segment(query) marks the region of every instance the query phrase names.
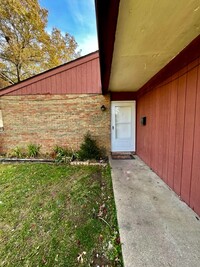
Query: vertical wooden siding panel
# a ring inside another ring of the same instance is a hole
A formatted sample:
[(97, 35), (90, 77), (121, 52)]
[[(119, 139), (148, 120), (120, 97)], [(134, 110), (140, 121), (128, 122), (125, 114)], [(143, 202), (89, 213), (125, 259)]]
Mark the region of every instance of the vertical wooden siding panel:
[(77, 69), (77, 91), (81, 91), (79, 92), (84, 93), (83, 89), (82, 80), (82, 73), (81, 69), (82, 71), (81, 66), (78, 66)]
[[(139, 130), (140, 128), (139, 134), (141, 135), (138, 135), (142, 138), (139, 138), (140, 144), (139, 142), (140, 149), (140, 153), (144, 158), (144, 145), (143, 147), (144, 140), (143, 142), (144, 138), (143, 133), (143, 128), (141, 124), (140, 123), (139, 121)], [(145, 96), (142, 100), (141, 104), (140, 117), (140, 119), (143, 115), (144, 110)]]
[[(61, 94), (65, 93), (63, 91), (63, 84), (62, 73), (59, 73), (58, 76), (58, 93), (60, 90)], [(50, 91), (50, 88), (49, 89)]]
[(87, 81), (87, 93), (90, 93), (91, 91), (91, 76), (92, 74), (91, 67), (92, 69), (91, 65), (91, 61), (89, 61), (89, 63), (88, 61), (86, 65), (87, 75), (86, 73)]
[[(149, 164), (149, 158), (150, 160), (149, 151), (149, 134), (151, 125), (149, 119), (149, 96), (145, 96), (141, 101), (139, 100), (140, 103), (137, 106), (137, 136), (139, 136), (139, 138), (137, 138), (137, 154), (142, 156), (143, 160), (148, 164)], [(141, 118), (143, 117), (146, 116), (147, 118), (147, 123), (144, 127), (144, 125), (141, 125)]]
[(93, 61), (88, 62), (90, 63), (89, 66), (90, 75), (89, 76), (89, 85), (90, 83), (89, 89), (89, 93), (92, 93), (93, 91), (92, 77), (93, 75), (92, 62)]
[(41, 94), (40, 90), (38, 93), (38, 84), (37, 83), (33, 83), (32, 86), (33, 84), (32, 89), (35, 94)]
[(79, 89), (81, 94), (81, 88), (80, 86), (78, 91), (77, 84), (77, 79), (76, 81), (77, 75), (76, 77), (77, 73), (77, 70), (75, 66), (74, 68), (70, 70), (71, 72), (71, 77), (72, 89), (71, 94), (72, 92), (76, 94), (77, 93), (79, 92)]
[(156, 152), (158, 155), (158, 163), (157, 173), (160, 177), (164, 177), (162, 176), (163, 162), (163, 86), (159, 88), (158, 89), (159, 98), (158, 103), (158, 150)]
[(174, 174), (174, 167), (175, 161), (174, 163), (175, 155), (175, 142), (176, 124), (176, 115), (177, 97), (177, 80), (175, 80), (171, 82), (170, 91), (170, 109), (169, 128), (169, 138), (168, 157), (168, 164), (167, 181), (168, 185), (172, 188), (173, 188)]
[(43, 92), (47, 93), (43, 90), (42, 82), (40, 81), (41, 82), (37, 82), (37, 94), (43, 94)]
[(159, 89), (161, 88), (156, 88), (156, 94), (155, 105), (156, 109), (155, 112), (155, 144), (154, 148), (155, 160), (154, 165), (155, 163), (154, 168), (156, 173), (158, 173), (159, 168), (158, 163), (158, 145), (159, 129), (159, 114), (160, 108), (159, 104), (160, 102), (160, 98)]
[(169, 89), (169, 84), (167, 84), (164, 86), (164, 90), (163, 92), (164, 94), (163, 99), (164, 103), (163, 104), (163, 120), (164, 124), (163, 129), (163, 140), (162, 138), (163, 146), (163, 158), (162, 156), (163, 162), (163, 166), (162, 173), (163, 179), (166, 183), (167, 181), (168, 161), (168, 154), (169, 132), (169, 92), (168, 87)]
[(52, 77), (49, 77), (45, 79), (47, 85), (47, 89), (50, 95), (51, 94), (56, 94), (56, 90), (54, 93), (53, 89), (54, 89), (52, 85)]
[(30, 85), (28, 89), (29, 90), (29, 94), (34, 94), (32, 95), (37, 94), (37, 87), (35, 83), (34, 83)]
[(142, 138), (138, 138), (139, 142), (139, 152), (142, 156), (143, 154), (143, 148), (144, 150), (143, 143), (143, 137), (144, 139), (143, 135), (143, 131), (142, 126), (140, 123), (140, 119), (142, 116), (144, 107), (144, 103), (145, 99), (144, 98), (141, 102), (141, 106), (140, 104), (141, 109), (139, 111), (139, 119), (138, 123), (139, 127), (138, 125), (139, 131), (139, 136)]
[[(149, 129), (148, 125), (149, 126), (147, 123), (144, 127), (143, 125), (144, 131), (144, 138), (145, 154), (145, 160), (148, 164), (148, 158), (149, 144), (149, 140), (148, 135)], [(143, 117), (144, 116), (149, 117), (148, 115), (149, 111), (149, 99), (148, 95), (146, 95), (145, 102), (145, 108)]]
[(175, 156), (174, 176), (174, 191), (180, 196), (181, 185), (182, 167), (182, 163), (183, 143), (184, 128), (185, 110), (185, 102), (186, 82), (186, 75), (184, 75), (179, 78), (178, 85), (178, 90), (177, 105), (177, 109), (176, 128), (176, 137)]
[(98, 79), (97, 78), (97, 65), (98, 63), (96, 59), (91, 61), (92, 67), (92, 71), (91, 80), (92, 78), (91, 87), (91, 92), (94, 93), (97, 91), (97, 85), (98, 87), (97, 83)]
[(44, 83), (46, 87), (47, 88), (43, 91), (50, 93), (48, 94), (53, 94), (53, 92), (51, 84), (51, 78), (46, 78), (44, 82)]
[[(58, 73), (57, 82), (57, 93), (58, 95), (60, 91), (60, 94), (63, 94), (63, 85), (62, 72), (60, 73)], [(50, 84), (50, 81), (48, 81), (47, 83), (48, 85), (48, 89), (50, 93), (51, 91), (50, 95), (51, 93), (52, 95), (52, 88)]]
[[(48, 89), (50, 94), (54, 94), (52, 86), (52, 81), (51, 77), (50, 77), (46, 79), (46, 81), (48, 85)], [(56, 95), (56, 92), (55, 93)]]
[(40, 81), (40, 93), (38, 94), (43, 94), (44, 91), (46, 93), (44, 94), (49, 94), (49, 92), (50, 94), (49, 89), (46, 83), (46, 79), (44, 79)]
[(148, 95), (149, 107), (149, 109), (147, 119), (148, 132), (149, 138), (149, 149), (148, 151), (149, 155), (148, 160), (148, 164), (151, 165), (152, 160), (151, 156), (152, 146), (152, 133), (153, 117), (153, 108), (152, 104), (153, 106), (152, 99), (152, 94), (150, 91)]
[(88, 86), (89, 88), (88, 79), (89, 74), (88, 71), (88, 62), (87, 62), (85, 70), (86, 84), (86, 93), (88, 93)]
[(56, 79), (54, 74), (51, 78), (52, 80), (52, 93), (55, 94), (56, 94), (57, 90), (56, 89)]
[[(49, 85), (46, 80), (48, 80), (46, 78), (41, 81), (42, 85), (42, 88), (47, 94), (51, 94), (51, 88), (49, 88), (49, 86), (47, 85)], [(56, 88), (55, 86), (56, 92), (57, 94), (57, 81), (56, 83)]]
[(156, 162), (156, 141), (157, 143), (156, 136), (156, 106), (157, 94), (156, 96), (157, 91), (156, 88), (155, 90), (151, 92), (151, 96), (152, 106), (151, 104), (152, 110), (152, 116), (151, 133), (151, 162), (151, 166), (153, 170), (155, 170)]
[[(140, 141), (141, 145), (140, 143), (141, 149), (141, 154), (143, 155), (144, 161), (146, 160), (145, 157), (146, 156), (145, 153), (144, 141), (145, 135), (145, 131), (144, 126), (140, 124), (140, 133), (142, 138), (141, 139)], [(142, 104), (143, 109), (142, 110), (142, 114), (141, 112), (140, 118), (143, 117), (146, 111), (145, 110), (146, 97), (144, 97)]]
[(70, 87), (68, 88), (70, 88), (68, 93), (70, 94), (73, 93), (73, 74), (71, 70), (68, 71), (69, 75), (70, 83)]
[(68, 93), (70, 93), (71, 89), (71, 78), (70, 73), (66, 71), (65, 80), (65, 85), (67, 94)]
[[(23, 87), (21, 90), (21, 94), (27, 94), (27, 91), (28, 93), (27, 87)], [(14, 92), (9, 95), (15, 95), (15, 92)], [(16, 94), (17, 95), (19, 95), (17, 91)]]
[(195, 109), (196, 94), (197, 72), (197, 68), (196, 68), (187, 73), (187, 79), (186, 100), (185, 117), (184, 138), (183, 162), (182, 173), (181, 192), (181, 196), (184, 201), (189, 205), (191, 180), (192, 160), (193, 152), (194, 125)]
[(87, 90), (87, 75), (86, 77), (87, 73), (87, 68), (86, 70), (85, 66), (82, 65), (81, 67), (82, 71), (81, 70), (82, 76), (82, 88), (84, 89), (82, 89), (86, 94)]
[(37, 87), (36, 83), (34, 83), (30, 84), (30, 85), (26, 87), (28, 95), (29, 94), (35, 95), (39, 92), (37, 92)]
[(36, 93), (35, 88), (33, 84), (32, 83), (29, 87), (29, 89), (31, 94), (35, 94)]
[(150, 152), (151, 136), (150, 134), (151, 130), (151, 104), (149, 96), (149, 93), (146, 99), (146, 108), (145, 115), (147, 119), (145, 128), (147, 129), (145, 129), (146, 135), (146, 161), (149, 166), (150, 162)]
[(38, 82), (35, 83), (35, 88), (36, 94), (39, 94), (40, 91)]
[(63, 80), (62, 85), (63, 83), (64, 94), (66, 94), (68, 90), (67, 85), (67, 75), (66, 71), (62, 73), (62, 78)]
[(198, 69), (198, 78), (197, 89), (196, 108), (195, 124), (194, 141), (193, 160), (192, 168), (191, 183), (190, 203), (191, 208), (195, 210), (199, 215), (200, 213), (200, 66)]
[[(145, 163), (146, 161), (146, 149), (145, 142), (146, 144), (145, 137), (146, 139), (145, 129), (146, 131), (145, 126), (142, 126), (141, 124), (142, 139), (142, 152)], [(142, 117), (145, 116), (146, 110), (146, 103), (147, 97), (145, 96), (143, 103)]]
[(156, 113), (157, 109), (156, 107), (157, 93), (156, 95), (157, 91), (155, 88), (155, 90), (151, 92), (152, 108), (152, 118), (153, 116), (151, 127), (151, 132), (152, 132), (151, 134), (153, 138), (152, 137), (151, 148), (151, 166), (154, 171), (157, 171), (155, 170), (156, 162), (156, 152), (155, 154), (156, 146), (156, 141), (157, 143), (156, 136)]
[[(153, 97), (154, 91), (152, 91), (149, 93), (149, 97), (151, 112), (151, 123), (149, 129), (150, 127), (150, 143), (151, 141), (150, 146), (150, 166), (153, 168), (152, 166), (154, 165), (154, 159), (153, 155), (155, 155), (151, 152), (154, 150), (154, 137), (152, 131), (152, 130), (154, 127), (155, 120), (154, 119), (154, 115), (155, 117), (154, 112), (155, 114), (154, 110), (155, 104), (154, 106)], [(147, 122), (148, 124), (148, 121)]]

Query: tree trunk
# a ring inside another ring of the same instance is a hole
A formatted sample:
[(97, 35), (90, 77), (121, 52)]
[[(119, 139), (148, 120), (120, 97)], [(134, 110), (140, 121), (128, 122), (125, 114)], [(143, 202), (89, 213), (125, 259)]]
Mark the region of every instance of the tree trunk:
[(18, 82), (22, 81), (20, 79), (21, 71), (21, 67), (19, 63), (17, 66), (16, 64), (17, 78), (17, 82)]

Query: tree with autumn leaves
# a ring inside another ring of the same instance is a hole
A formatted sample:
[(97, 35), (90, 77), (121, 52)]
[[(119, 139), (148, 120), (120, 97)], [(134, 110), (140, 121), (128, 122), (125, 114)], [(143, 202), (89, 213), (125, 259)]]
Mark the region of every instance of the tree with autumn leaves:
[(3, 86), (21, 81), (34, 75), (72, 60), (80, 56), (80, 52), (76, 52), (78, 44), (76, 42), (73, 36), (68, 33), (62, 35), (59, 29), (53, 28), (50, 34), (46, 31), (46, 29), (48, 18), (48, 11), (45, 9), (40, 7), (38, 0), (1, 0), (0, 11), (0, 86)]

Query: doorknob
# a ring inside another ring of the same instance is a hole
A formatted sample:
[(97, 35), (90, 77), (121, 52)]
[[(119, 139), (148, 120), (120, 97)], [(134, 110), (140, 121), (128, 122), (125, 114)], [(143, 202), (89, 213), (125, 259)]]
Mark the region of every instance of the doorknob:
[(112, 130), (114, 130), (114, 126), (112, 126)]

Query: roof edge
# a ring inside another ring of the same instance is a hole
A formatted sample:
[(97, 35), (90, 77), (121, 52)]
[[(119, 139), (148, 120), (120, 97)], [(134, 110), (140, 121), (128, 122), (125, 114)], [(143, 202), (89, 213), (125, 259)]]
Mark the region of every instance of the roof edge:
[(105, 94), (108, 92), (109, 83), (111, 71), (112, 60), (114, 48), (115, 36), (116, 29), (119, 9), (120, 0), (95, 0), (96, 14), (97, 28), (99, 47), (100, 63), (101, 79), (102, 89), (102, 93)]

